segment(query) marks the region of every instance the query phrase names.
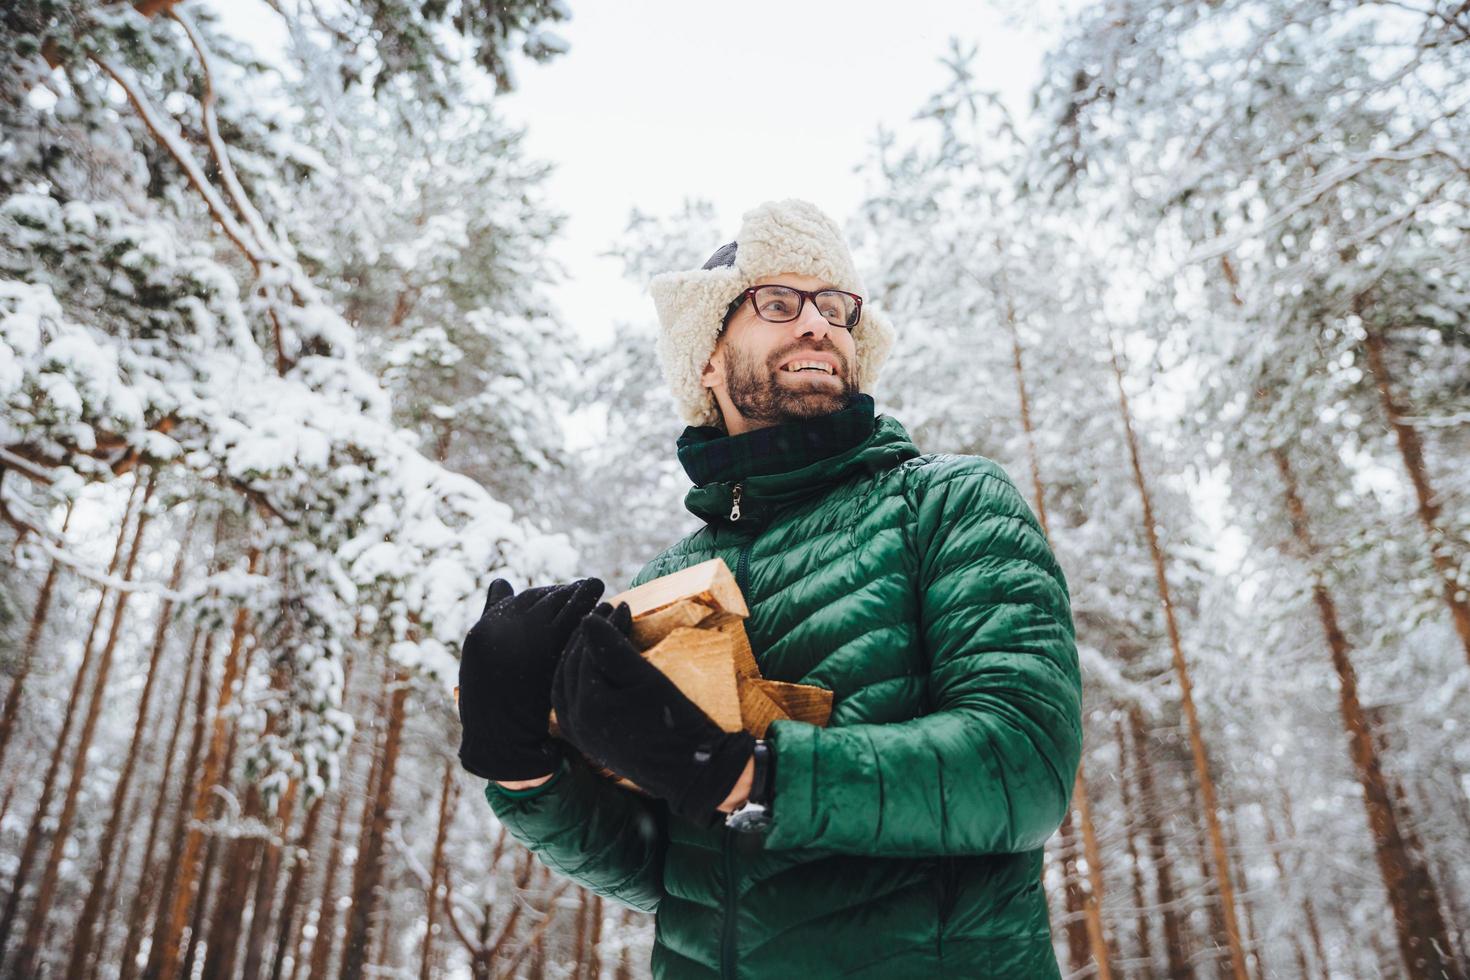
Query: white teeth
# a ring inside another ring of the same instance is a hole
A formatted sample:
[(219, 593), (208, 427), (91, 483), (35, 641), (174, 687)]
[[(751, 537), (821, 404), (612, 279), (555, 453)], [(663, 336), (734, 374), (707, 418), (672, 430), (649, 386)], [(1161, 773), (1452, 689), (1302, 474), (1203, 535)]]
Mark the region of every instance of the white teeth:
[(825, 373), (830, 374), (834, 373), (834, 369), (829, 365), (821, 362), (809, 361), (798, 361), (787, 364), (782, 370), (793, 372), (799, 371), (805, 368), (815, 368)]

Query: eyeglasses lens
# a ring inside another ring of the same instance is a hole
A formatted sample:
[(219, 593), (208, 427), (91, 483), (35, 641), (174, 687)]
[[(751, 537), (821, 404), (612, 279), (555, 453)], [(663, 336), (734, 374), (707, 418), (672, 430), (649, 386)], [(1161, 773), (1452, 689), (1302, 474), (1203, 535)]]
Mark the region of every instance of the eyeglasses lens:
[[(786, 322), (796, 318), (802, 306), (802, 295), (794, 289), (775, 285), (757, 288), (754, 297), (757, 311), (761, 317), (773, 322)], [(813, 298), (819, 312), (824, 318), (835, 325), (849, 328), (855, 325), (857, 317), (857, 304), (853, 296), (844, 292), (833, 290), (817, 292)]]

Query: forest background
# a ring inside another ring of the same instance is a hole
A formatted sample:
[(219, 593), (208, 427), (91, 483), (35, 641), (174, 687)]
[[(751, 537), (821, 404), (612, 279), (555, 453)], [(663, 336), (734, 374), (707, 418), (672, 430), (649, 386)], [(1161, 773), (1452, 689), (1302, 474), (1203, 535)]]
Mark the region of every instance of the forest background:
[[(567, 885), (507, 840), (455, 753), (457, 648), (494, 576), (529, 585), (596, 574), (614, 591), (693, 522), (672, 447), (681, 428), (654, 358), (649, 275), (699, 265), (738, 225), (708, 194), (731, 180), (650, 151), (644, 171), (608, 183), (674, 187), (680, 203), (632, 211), (601, 245), (629, 285), (562, 261), (568, 219), (514, 92), (577, 55), (563, 1), (265, 0), (247, 5), (165, 0), (37, 0), (0, 7), (0, 950), (5, 977), (629, 977), (646, 975), (652, 921)], [(829, 172), (837, 212), (901, 338), (876, 395), (926, 452), (984, 453), (1005, 465), (1043, 520), (1070, 584), (1085, 681), (1086, 747), (1072, 814), (1049, 845), (1045, 876), (1059, 958), (1068, 977), (1466, 977), (1470, 952), (1470, 158), (1470, 4), (1432, 0), (1109, 0), (953, 10), (949, 44), (858, 5), (827, 5), (786, 25), (736, 17), (672, 40), (651, 11), (628, 70), (675, 46), (713, 66), (707, 86), (735, 90), (767, 49), (838, 72), (865, 55), (841, 31), (888, 32), (906, 50), (932, 42), (933, 88), (887, 126), (857, 88), (822, 130), (829, 90), (709, 117), (670, 111), (670, 131), (772, 163), (795, 140)], [(1036, 39), (1035, 80), (1023, 86), (974, 39), (999, 18)], [(667, 80), (632, 97), (675, 104)]]

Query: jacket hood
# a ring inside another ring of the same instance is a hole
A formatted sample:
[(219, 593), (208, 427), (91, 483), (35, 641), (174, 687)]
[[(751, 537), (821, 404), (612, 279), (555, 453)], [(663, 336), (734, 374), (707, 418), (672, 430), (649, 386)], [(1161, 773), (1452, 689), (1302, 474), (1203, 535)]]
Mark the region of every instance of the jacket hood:
[[(695, 485), (685, 494), (685, 508), (708, 523), (755, 530), (765, 525), (777, 508), (823, 492), (858, 475), (877, 473), (920, 454), (902, 425), (889, 415), (875, 416), (872, 396), (859, 392), (843, 410), (818, 418), (795, 421), (732, 436), (715, 426), (688, 426), (678, 441), (678, 458)], [(730, 521), (735, 485), (741, 485), (740, 521)]]

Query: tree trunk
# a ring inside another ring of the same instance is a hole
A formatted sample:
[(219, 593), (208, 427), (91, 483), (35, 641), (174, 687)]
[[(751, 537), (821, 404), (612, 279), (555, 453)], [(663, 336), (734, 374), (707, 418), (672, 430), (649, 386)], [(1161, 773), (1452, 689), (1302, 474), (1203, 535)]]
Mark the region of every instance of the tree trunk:
[(1286, 451), (1279, 448), (1272, 453), (1281, 477), (1294, 538), (1310, 569), (1313, 601), (1316, 605), (1339, 684), (1340, 709), (1364, 801), (1376, 856), (1393, 913), (1400, 953), (1409, 978), (1420, 980), (1465, 980), (1465, 975), (1455, 958), (1441, 913), (1437, 891), (1426, 866), (1413, 852), (1405, 838), (1381, 765), (1371, 725), (1358, 697), (1356, 672), (1350, 660), (1350, 646), (1338, 623), (1336, 604), (1319, 571), (1319, 555)]
[[(1194, 834), (1194, 843), (1198, 857), (1201, 880), (1201, 895), (1210, 923), (1210, 935), (1218, 951), (1220, 938), (1227, 934), (1223, 906), (1219, 899), (1218, 893), (1211, 890), (1212, 872), (1209, 853), (1210, 847), (1202, 819), (1191, 823)], [(1232, 966), (1227, 959), (1212, 957), (1217, 976), (1224, 980), (1230, 980)], [(1190, 810), (1199, 814), (1202, 809), (1201, 801), (1191, 786), (1190, 797)]]
[[(227, 892), (232, 899), (221, 907), (221, 914), (215, 921), (225, 931), (238, 931), (244, 924), (248, 898), (254, 893), (248, 927), (244, 937), (244, 961), (237, 975), (234, 964), (240, 944), (234, 941), (218, 946), (219, 959), (214, 964), (216, 948), (212, 942), (210, 961), (206, 961), (205, 980), (223, 980), (237, 976), (246, 980), (256, 980), (261, 963), (265, 929), (269, 926), (273, 906), (280, 850), (277, 840), (288, 832), (299, 784), (294, 777), (289, 779), (273, 818), (265, 816), (265, 802), (257, 780), (253, 780), (247, 794), (246, 816), (258, 816), (269, 830), (263, 838), (241, 838), (236, 841), (236, 860), (232, 862)], [(284, 666), (277, 664), (271, 669), (271, 688), (282, 696), (290, 682)], [(279, 712), (273, 711), (267, 717), (263, 738), (274, 737), (281, 720)]]
[(1142, 507), (1144, 528), (1152, 558), (1184, 714), (1186, 718), (1196, 777), (1204, 800), (1203, 814), (1206, 822), (1225, 921), (1226, 937), (1234, 980), (1249, 980), (1240, 936), (1229, 863), (1219, 819), (1219, 808), (1202, 733), (1195, 708), (1188, 666), (1184, 658), (1165, 567), (1165, 560), (1159, 540), (1151, 499), (1143, 473), (1138, 446), (1116, 350), (1110, 342), (1110, 357), (1119, 396), (1120, 411), (1133, 472)]
[[(199, 891), (198, 874), (204, 835), (197, 825), (207, 819), (214, 788), (221, 781), (224, 752), (229, 724), (226, 712), (233, 700), (235, 684), (241, 673), (242, 651), (249, 611), (242, 605), (237, 611), (233, 625), (231, 644), (227, 655), (217, 703), (213, 730), (202, 772), (190, 810), (193, 825), (187, 827), (179, 865), (179, 879), (163, 930), (155, 938), (155, 948), (160, 951), (157, 963), (150, 955), (150, 964), (145, 974), (149, 980), (173, 980), (179, 969), (179, 946), (190, 910)], [(259, 559), (259, 550), (253, 547), (249, 550), (247, 572), (253, 574)]]
[(431, 873), (426, 904), (426, 928), (420, 974), (421, 980), (431, 980), (433, 971), (436, 928), (435, 918), (438, 907), (439, 891), (443, 875), (445, 843), (452, 818), (456, 784), (454, 780), (455, 763), (452, 759), (446, 763), (442, 785), (437, 831), (432, 856)]
[[(121, 589), (116, 596), (108, 636), (98, 659), (97, 671), (82, 727), (61, 812), (52, 836), (51, 847), (35, 901), (13, 970), (16, 976), (30, 976), (35, 973), (58, 884), (61, 862), (79, 801), (81, 786), (87, 771), (87, 759), (106, 694), (113, 659), (132, 592)], [(131, 581), (150, 516), (147, 507), (156, 485), (156, 473), (148, 479), (123, 574), (124, 581)]]
[[(75, 720), (95, 654), (94, 643), (109, 597), (109, 590), (102, 588), (83, 649), (83, 655), (66, 702), (63, 707), (63, 721), (42, 784), (42, 791), (24, 841), (3, 914), (0, 914), (0, 963), (4, 960), (18, 908), (33, 863), (45, 838), (48, 812), (73, 724)], [(135, 480), (121, 521), (113, 555), (108, 568), (108, 577), (115, 575), (122, 561), (135, 503), (142, 484)]]
[[(258, 871), (263, 843), (256, 835), (237, 836), (226, 845), (222, 866), (223, 872), (214, 907), (205, 935), (207, 947), (202, 976), (203, 980), (228, 980), (236, 975), (236, 965), (242, 938), (242, 929), (251, 892), (250, 884)], [(257, 781), (251, 780), (247, 788), (242, 814), (245, 822), (263, 822), (265, 812), (264, 803)]]
[[(163, 770), (158, 782), (144, 846), (140, 880), (136, 892), (130, 905), (129, 924), (120, 961), (120, 980), (130, 980), (136, 973), (135, 961), (159, 880), (156, 868), (156, 851), (163, 814), (167, 806), (168, 790), (178, 743), (184, 724), (184, 716), (189, 700), (187, 693), (194, 681), (195, 666), (203, 632), (196, 624), (186, 651), (184, 667), (185, 671), (167, 744), (163, 754)], [(94, 972), (103, 958), (99, 955)], [(105, 946), (99, 945), (99, 953), (103, 952)]]
[[(1079, 816), (1083, 851), (1087, 858), (1089, 891), (1083, 893), (1076, 860), (1078, 850), (1070, 807), (1064, 819), (1064, 876), (1069, 917), (1068, 939), (1074, 971), (1087, 964), (1085, 956), (1079, 958), (1084, 936), (1092, 959), (1097, 965), (1097, 980), (1111, 980), (1111, 958), (1101, 917), (1103, 886), (1100, 850), (1098, 846), (1083, 774), (1084, 767), (1080, 762), (1074, 783), (1073, 802)], [(1046, 495), (1031, 416), (1023, 362), (1023, 353), (1014, 308), (1007, 297), (1006, 320), (1012, 341), (1013, 371), (1017, 384), (1020, 419), (1026, 440), (1038, 519), (1044, 535), (1050, 540), (1049, 523), (1045, 500)], [(1081, 933), (1077, 931), (1071, 918), (1079, 909), (1082, 913)]]
[[(181, 777), (181, 785), (170, 821), (169, 830), (162, 839), (172, 842), (167, 863), (160, 881), (161, 889), (151, 928), (152, 941), (147, 962), (153, 964), (162, 953), (157, 940), (166, 930), (178, 878), (179, 865), (182, 858), (184, 834), (196, 791), (200, 758), (205, 746), (210, 701), (209, 694), (212, 675), (215, 634), (209, 631), (205, 636), (196, 683), (195, 707), (189, 748)], [(122, 980), (133, 980), (136, 971), (130, 958), (124, 960)], [(141, 930), (136, 942), (141, 946)], [(139, 910), (140, 915), (148, 910)]]
[[(1313, 945), (1317, 963), (1317, 973), (1321, 980), (1330, 980), (1330, 973), (1313, 905), (1309, 896), (1304, 895), (1301, 904), (1308, 935)], [(1285, 862), (1284, 851), (1270, 819), (1265, 819), (1265, 829), (1268, 843), (1277, 872), (1284, 889), (1288, 888), (1293, 877)], [(1305, 980), (1312, 974), (1305, 949), (1302, 945), (1299, 932), (1292, 929), (1291, 934), (1301, 977)], [(1281, 792), (1289, 815), (1289, 797), (1283, 788)], [(1287, 819), (1288, 833), (1294, 837), (1294, 830)]]
[[(119, 832), (138, 757), (142, 754), (145, 735), (149, 728), (149, 714), (159, 666), (172, 623), (173, 599), (164, 599), (159, 608), (144, 688), (141, 694), (133, 733), (114, 792), (112, 809), (100, 843), (96, 866), (104, 873), (95, 875), (74, 930), (67, 972), (71, 976), (82, 976), (92, 953), (95, 929), (104, 896), (105, 871), (113, 864), (113, 850)], [(197, 514), (197, 509), (189, 519), (180, 545), (168, 586), (171, 591), (177, 591), (181, 583)], [(98, 692), (99, 700), (102, 692), (99, 684)]]
[[(352, 802), (345, 780), (324, 884), (310, 962), (309, 980), (323, 980), (327, 977), (334, 947), (337, 905), (336, 880), (347, 813)], [(386, 740), (374, 741), (364, 738), (368, 748), (368, 763), (364, 788), (364, 800), (370, 800), (374, 797), (382, 766)], [(377, 716), (381, 719), (388, 709), (386, 698), (375, 698)], [(358, 856), (362, 853), (364, 828), (359, 828)]]
[(629, 935), (632, 930), (632, 924), (633, 914), (631, 909), (624, 909), (621, 916), (620, 938), (622, 945), (617, 969), (613, 980), (632, 980), (631, 945), (629, 941)]
[(388, 816), (401, 741), (409, 683), (407, 671), (397, 667), (394, 676), (383, 755), (383, 762), (375, 794), (371, 800), (371, 818), (366, 843), (354, 869), (354, 880), (340, 980), (360, 980), (365, 965), (369, 924), (376, 905), (377, 892), (382, 876), (383, 845), (388, 825)]
[(1144, 973), (1151, 974), (1153, 967), (1153, 957), (1148, 926), (1150, 918), (1146, 911), (1148, 904), (1140, 854), (1136, 839), (1137, 813), (1132, 797), (1127, 764), (1127, 740), (1121, 720), (1115, 724), (1115, 733), (1119, 754), (1119, 771), (1118, 778), (1121, 800), (1121, 811), (1124, 817), (1125, 842), (1131, 868), (1132, 898), (1135, 911), (1135, 932), (1138, 949), (1138, 957), (1146, 966)]
[(244, 980), (257, 980), (263, 963), (267, 935), (274, 910), (281, 869), (282, 850), (294, 816), (296, 799), (299, 792), (299, 780), (292, 778), (278, 803), (274, 824), (278, 832), (262, 844), (261, 866), (257, 881), (250, 926), (247, 933), (244, 962), (240, 976)]
[(1263, 956), (1263, 945), (1254, 919), (1253, 902), (1249, 900), (1250, 890), (1250, 880), (1242, 859), (1238, 829), (1238, 825), (1235, 821), (1235, 814), (1232, 809), (1228, 814), (1231, 820), (1227, 821), (1234, 858), (1233, 870), (1241, 889), (1240, 902), (1244, 915), (1246, 929), (1244, 939), (1248, 957), (1248, 963), (1252, 968), (1252, 976), (1258, 979), (1270, 975)]
[[(1431, 485), (1418, 432), (1404, 418), (1406, 414), (1397, 402), (1384, 356), (1384, 339), (1377, 330), (1368, 329), (1365, 344), (1369, 364), (1388, 421), (1395, 434), (1401, 457), (1415, 493), (1417, 514), (1427, 536), (1433, 565), (1440, 578), (1442, 594), (1468, 660), (1470, 656), (1470, 585), (1461, 581), (1461, 557), (1439, 523), (1441, 502)], [(1362, 315), (1363, 296), (1354, 299), (1355, 311)]]
[(1062, 869), (1064, 906), (1066, 918), (1065, 927), (1069, 972), (1078, 975), (1087, 968), (1090, 958), (1084, 896), (1078, 859), (1081, 848), (1073, 817), (1075, 811), (1069, 807), (1058, 830), (1058, 857)]
[(1136, 767), (1138, 774), (1140, 800), (1147, 825), (1150, 855), (1155, 869), (1158, 903), (1162, 913), (1169, 980), (1194, 980), (1195, 976), (1185, 938), (1185, 931), (1176, 905), (1177, 893), (1168, 854), (1160, 800), (1156, 791), (1151, 762), (1147, 749), (1147, 731), (1141, 711), (1135, 706), (1129, 710)]
[(585, 889), (579, 889), (579, 898), (575, 928), (573, 950), (574, 961), (570, 980), (583, 980), (586, 972), (587, 932), (587, 925), (590, 893)]
[(316, 846), (315, 837), (325, 799), (324, 794), (310, 801), (295, 847), (290, 850), (290, 865), (285, 887), (269, 980), (282, 980), (286, 951), (293, 949), (297, 933), (296, 913), (298, 909), (311, 854)]
[[(19, 711), (22, 696), (27, 679), (34, 662), (34, 657), (47, 617), (60, 564), (57, 560), (53, 559), (38, 594), (22, 650), (21, 659), (7, 692), (3, 708), (0, 712), (0, 773), (4, 772), (4, 761)], [(64, 536), (68, 529), (74, 505), (68, 503), (60, 533)]]
[[(211, 833), (205, 851), (204, 863), (199, 882), (198, 899), (194, 904), (188, 929), (188, 941), (181, 971), (181, 977), (192, 977), (199, 944), (206, 934), (206, 917), (219, 891), (213, 884), (223, 848), (227, 845), (217, 833)], [(238, 744), (239, 729), (232, 724), (222, 770), (226, 781), (233, 770), (233, 764)], [(213, 809), (213, 819), (217, 822), (224, 817), (224, 800), (216, 800)]]
[[(341, 789), (338, 808), (327, 861), (309, 963), (309, 980), (321, 980), (327, 976), (335, 940), (336, 892), (335, 885), (341, 858), (341, 844), (345, 830), (345, 819), (351, 801), (345, 779)], [(293, 979), (299, 971), (302, 958), (298, 955), (293, 966)]]
[[(602, 938), (603, 914), (603, 901), (601, 896), (595, 894), (591, 897), (590, 908), (589, 967), (588, 980), (600, 980), (602, 961), (600, 949)], [(551, 915), (553, 910), (548, 908), (547, 915)]]

